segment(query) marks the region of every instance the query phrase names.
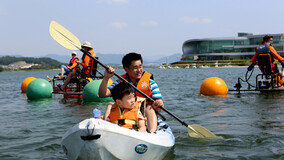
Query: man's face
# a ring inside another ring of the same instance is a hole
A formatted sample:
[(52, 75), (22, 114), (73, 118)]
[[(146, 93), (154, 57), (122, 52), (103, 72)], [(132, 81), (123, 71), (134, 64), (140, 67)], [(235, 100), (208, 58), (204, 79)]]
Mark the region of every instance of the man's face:
[(91, 48), (83, 46), (81, 48), (86, 51), (89, 51)]
[(268, 43), (272, 44), (273, 42), (273, 38), (270, 38), (268, 42)]
[(143, 70), (143, 65), (141, 61), (142, 60), (136, 60), (132, 61), (130, 66), (125, 68), (125, 70), (131, 79), (140, 80), (142, 76)]

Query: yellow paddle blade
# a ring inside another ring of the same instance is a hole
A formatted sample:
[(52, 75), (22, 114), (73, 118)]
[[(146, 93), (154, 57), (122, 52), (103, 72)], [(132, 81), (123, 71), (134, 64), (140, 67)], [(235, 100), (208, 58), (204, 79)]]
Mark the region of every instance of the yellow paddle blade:
[(188, 133), (190, 137), (197, 138), (212, 138), (217, 137), (217, 136), (205, 128), (199, 125), (188, 125)]
[(55, 21), (51, 21), (49, 28), (49, 32), (52, 38), (64, 47), (70, 50), (80, 50), (81, 48), (81, 44), (78, 38), (70, 32), (65, 28), (56, 22)]

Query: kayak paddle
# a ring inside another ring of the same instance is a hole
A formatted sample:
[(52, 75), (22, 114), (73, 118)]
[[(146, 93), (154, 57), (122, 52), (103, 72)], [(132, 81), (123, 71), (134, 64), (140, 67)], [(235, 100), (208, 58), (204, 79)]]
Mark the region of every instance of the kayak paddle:
[[(70, 50), (79, 50), (86, 54), (99, 64), (106, 69), (108, 69), (108, 67), (100, 62), (89, 53), (82, 49), (81, 48), (81, 44), (78, 38), (65, 28), (53, 20), (50, 24), (49, 28), (49, 32), (52, 38), (64, 47)], [(160, 107), (161, 109), (170, 115), (182, 124), (188, 128), (188, 134), (190, 137), (197, 138), (210, 138), (217, 137), (217, 136), (205, 128), (199, 125), (189, 125), (173, 114), (165, 108), (164, 107)], [(129, 84), (130, 85), (137, 91), (151, 101), (154, 102), (154, 100), (143, 92), (138, 89), (138, 88), (119, 75), (115, 73), (114, 74), (114, 75), (123, 81)]]

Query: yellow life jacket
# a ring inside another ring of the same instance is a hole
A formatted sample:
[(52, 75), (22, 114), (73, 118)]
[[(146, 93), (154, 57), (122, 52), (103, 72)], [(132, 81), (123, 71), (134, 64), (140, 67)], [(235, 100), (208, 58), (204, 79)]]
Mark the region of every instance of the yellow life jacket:
[(123, 127), (131, 129), (136, 129), (138, 125), (138, 118), (140, 107), (143, 105), (145, 105), (145, 98), (143, 98), (137, 97), (137, 99), (135, 103), (134, 108), (130, 109), (125, 109), (122, 111), (120, 107), (115, 103), (112, 106), (111, 111), (109, 116), (110, 122), (115, 123)]

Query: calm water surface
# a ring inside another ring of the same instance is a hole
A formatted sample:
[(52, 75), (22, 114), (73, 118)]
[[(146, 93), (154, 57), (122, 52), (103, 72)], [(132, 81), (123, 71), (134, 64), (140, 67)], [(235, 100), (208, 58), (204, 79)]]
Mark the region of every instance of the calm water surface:
[[(145, 69), (153, 73), (163, 95), (166, 108), (189, 124), (196, 124), (201, 125), (218, 135), (225, 138), (222, 140), (209, 140), (189, 138), (187, 134), (187, 128), (165, 113), (164, 114), (175, 135), (176, 143), (165, 159), (177, 159), (181, 160), (190, 159), (284, 159), (284, 115), (283, 107), (284, 105), (284, 93), (265, 94), (263, 93), (245, 93), (239, 94), (233, 93), (229, 93), (227, 97), (220, 97), (204, 96), (199, 94), (199, 89), (201, 84), (206, 78), (214, 76), (220, 77), (225, 81), (229, 88), (233, 88), (239, 76), (244, 76), (246, 68), (205, 68), (201, 69)], [(95, 107), (104, 111), (106, 103), (83, 103), (78, 99), (68, 100), (63, 99), (62, 95), (53, 95), (53, 98), (39, 101), (28, 101), (25, 94), (21, 94), (20, 87), (23, 80), (28, 77), (45, 78), (47, 74), (50, 76), (55, 75), (58, 71), (38, 71), (34, 72), (10, 72), (0, 73), (0, 154), (0, 160), (13, 159), (66, 159), (66, 158), (60, 146), (61, 138), (69, 128), (83, 120), (92, 116), (92, 111)], [(118, 70), (117, 73), (122, 74), (123, 70)]]

